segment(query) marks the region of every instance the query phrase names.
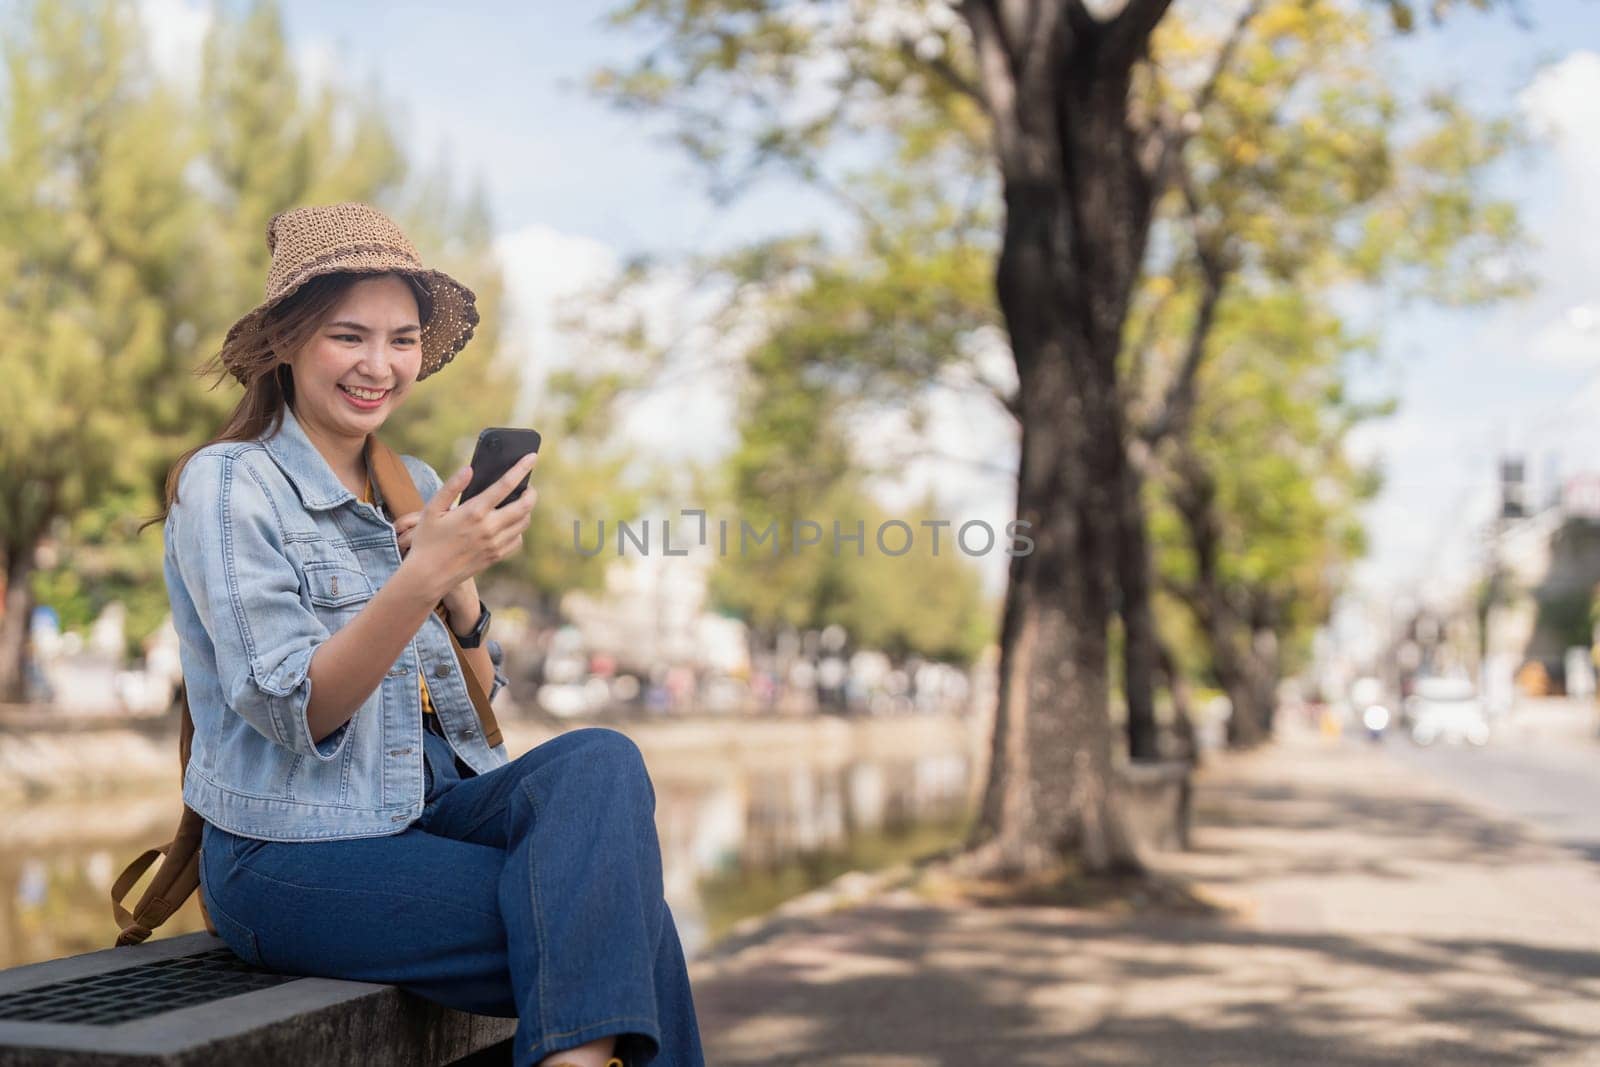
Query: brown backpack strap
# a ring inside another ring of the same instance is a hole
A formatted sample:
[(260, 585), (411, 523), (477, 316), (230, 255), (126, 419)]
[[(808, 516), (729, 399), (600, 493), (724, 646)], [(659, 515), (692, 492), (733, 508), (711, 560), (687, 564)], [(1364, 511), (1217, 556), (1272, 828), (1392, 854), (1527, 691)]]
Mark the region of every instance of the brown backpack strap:
[[(407, 468), (399, 455), (369, 433), (367, 455), (369, 468), (384, 506), (392, 517), (422, 510), (424, 503)], [(468, 692), (477, 714), (485, 741), (492, 747), (501, 745), (503, 737), (489, 700), (456, 637), (446, 625)], [(435, 608), (435, 614), (447, 622), (445, 609), (442, 604)]]
[[(139, 944), (181, 907), (199, 886), (200, 851), (204, 821), (197, 813), (185, 805), (172, 841), (145, 852), (132, 862), (115, 881), (110, 892), (114, 919), (120, 931), (116, 945)], [(179, 745), (180, 771), (186, 771), (192, 745), (194, 729), (184, 686), (179, 688), (182, 713)], [(130, 913), (123, 903), (125, 897), (158, 857), (163, 857), (150, 883)], [(201, 909), (208, 931), (217, 933), (201, 900)]]

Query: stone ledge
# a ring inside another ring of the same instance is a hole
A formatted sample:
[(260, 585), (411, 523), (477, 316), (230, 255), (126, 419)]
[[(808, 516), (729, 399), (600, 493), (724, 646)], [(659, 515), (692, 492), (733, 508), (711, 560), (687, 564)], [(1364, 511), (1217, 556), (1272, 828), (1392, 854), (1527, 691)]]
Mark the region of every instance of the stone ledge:
[[(47, 1064), (74, 1067), (133, 1065), (188, 1067), (225, 1062), (231, 1067), (396, 1063), (449, 1064), (509, 1041), (516, 1021), (453, 1011), (386, 985), (300, 977), (278, 985), (112, 1025), (96, 1025), (0, 1020), (0, 1067)], [(17, 968), (0, 973), (0, 995), (224, 948), (220, 939), (199, 932)]]

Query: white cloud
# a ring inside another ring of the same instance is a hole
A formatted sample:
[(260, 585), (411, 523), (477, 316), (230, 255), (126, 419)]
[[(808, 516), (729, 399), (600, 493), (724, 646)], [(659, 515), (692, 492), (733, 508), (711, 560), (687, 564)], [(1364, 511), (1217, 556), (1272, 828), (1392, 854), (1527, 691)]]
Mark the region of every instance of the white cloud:
[(212, 23), (212, 10), (199, 0), (139, 0), (138, 13), (150, 46), (152, 58), (159, 73), (190, 93), (198, 88), (203, 41)]
[(662, 272), (631, 296), (634, 311), (640, 315), (649, 343), (667, 356), (646, 390), (631, 397), (625, 411), (624, 429), (647, 456), (706, 463), (725, 455), (736, 443), (736, 395), (743, 355), (761, 329), (759, 317), (747, 316), (735, 326), (713, 321), (718, 308), (728, 298), (726, 293), (699, 284), (684, 268)]
[[(646, 391), (630, 399), (619, 416), (618, 430), (648, 458), (709, 463), (726, 454), (736, 443), (735, 419), (740, 357), (764, 329), (759, 300), (731, 323), (711, 319), (729, 294), (707, 290), (682, 271), (668, 270), (628, 295), (651, 343), (669, 348), (669, 359)], [(952, 369), (946, 376), (949, 387), (930, 393), (929, 420), (920, 436), (909, 426), (904, 412), (876, 412), (854, 427), (857, 451), (872, 461), (926, 447), (934, 453), (909, 460), (873, 487), (888, 508), (904, 508), (932, 488), (941, 500), (940, 517), (953, 521), (940, 540), (944, 546), (959, 524), (974, 518), (990, 524), (1003, 548), (1005, 524), (1014, 517), (1015, 422), (981, 391), (968, 372)], [(511, 355), (521, 367), (523, 390), (516, 417), (536, 423), (540, 384), (553, 369), (606, 361), (611, 354), (585, 347), (593, 342), (562, 329), (560, 321), (617, 274), (622, 258), (605, 243), (534, 224), (499, 237), (495, 246), (507, 274), (507, 332)], [(999, 388), (1014, 387), (1014, 368), (1001, 335), (974, 338), (973, 363)], [(1008, 559), (998, 548), (977, 560), (988, 593), (1003, 592)]]
[(558, 327), (565, 303), (591, 286), (598, 285), (614, 275), (619, 266), (616, 254), (600, 242), (564, 233), (543, 225), (532, 225), (496, 238), (495, 249), (507, 276), (506, 346), (521, 370), (525, 389), (518, 407), (525, 411), (532, 393), (553, 368), (575, 365), (581, 358)]
[[(198, 91), (205, 39), (214, 22), (213, 11), (203, 0), (138, 0), (138, 16), (144, 30), (157, 71), (185, 92), (192, 94)], [(324, 87), (339, 83), (339, 59), (333, 43), (320, 39), (297, 39), (292, 43), (291, 56), (300, 77), (303, 91), (309, 98)]]
[(1380, 456), (1388, 473), (1383, 495), (1366, 513), (1375, 553), (1360, 569), (1360, 585), (1375, 591), (1439, 586), (1455, 588), (1474, 573), (1474, 546), (1495, 510), (1495, 463), (1501, 455), (1524, 455), (1543, 495), (1552, 463), (1570, 473), (1590, 466), (1600, 442), (1600, 320), (1600, 250), (1593, 236), (1600, 226), (1600, 92), (1600, 53), (1579, 49), (1542, 68), (1514, 100), (1527, 129), (1539, 138), (1537, 154), (1511, 191), (1532, 241), (1530, 265), (1540, 284), (1529, 298), (1490, 309), (1476, 326), (1420, 318), (1410, 325), (1400, 416), (1357, 430), (1351, 446), (1362, 457)]
[(1543, 362), (1580, 367), (1600, 365), (1600, 330), (1593, 325), (1585, 325), (1579, 316), (1573, 314), (1574, 309), (1587, 306), (1580, 304), (1560, 315), (1549, 319), (1536, 329), (1527, 342), (1528, 355)]
[(1567, 366), (1600, 366), (1600, 334), (1594, 315), (1600, 271), (1600, 252), (1592, 236), (1600, 229), (1600, 199), (1592, 194), (1600, 175), (1600, 53), (1577, 51), (1544, 68), (1518, 96), (1518, 105), (1532, 132), (1544, 140), (1552, 170), (1553, 198), (1526, 205), (1535, 221), (1541, 291), (1516, 326), (1528, 356), (1549, 363)]
[(1518, 103), (1538, 134), (1552, 138), (1560, 163), (1573, 174), (1587, 180), (1600, 170), (1600, 54), (1590, 51), (1577, 51), (1544, 68), (1519, 95)]
[[(1002, 595), (1008, 575), (1006, 524), (1015, 518), (1015, 473), (1019, 440), (1017, 424), (971, 375), (973, 365), (998, 389), (1015, 388), (1015, 366), (1003, 335), (985, 332), (971, 339), (971, 364), (951, 364), (941, 376), (941, 384), (927, 393), (926, 423), (918, 432), (905, 411), (875, 412), (862, 418), (853, 429), (855, 452), (869, 465), (880, 466), (906, 455), (916, 456), (896, 465), (896, 473), (873, 484), (874, 495), (891, 511), (907, 509), (931, 490), (940, 502), (936, 517), (952, 522), (940, 535), (941, 554), (964, 522), (985, 522), (995, 535), (996, 545), (986, 554), (968, 557), (979, 569), (987, 594)], [(984, 546), (984, 532), (974, 527), (967, 544), (974, 551)], [(919, 541), (931, 535), (918, 531)]]
[(1385, 456), (1412, 451), (1425, 445), (1433, 433), (1426, 421), (1414, 415), (1402, 415), (1360, 423), (1351, 431), (1345, 442), (1345, 453), (1353, 462), (1364, 465), (1383, 460)]
[[(669, 270), (629, 293), (630, 308), (617, 310), (639, 316), (651, 344), (671, 346), (671, 355), (651, 389), (627, 402), (618, 428), (647, 455), (703, 461), (717, 457), (733, 444), (733, 377), (726, 369), (743, 342), (737, 334), (718, 334), (705, 322), (715, 295), (697, 292), (691, 278)], [(540, 385), (552, 370), (608, 360), (612, 354), (586, 349), (590, 341), (562, 328), (562, 321), (595, 297), (596, 290), (615, 277), (622, 263), (617, 253), (604, 243), (536, 223), (500, 237), (495, 246), (507, 273), (508, 335), (511, 353), (522, 369), (523, 391), (518, 404), (519, 417), (532, 418), (537, 408)]]
[[(333, 43), (322, 39), (304, 39), (296, 42), (291, 49), (291, 58), (299, 75), (302, 97), (313, 100), (324, 88), (338, 88), (341, 84), (339, 55)], [(341, 134), (350, 132), (344, 129)]]

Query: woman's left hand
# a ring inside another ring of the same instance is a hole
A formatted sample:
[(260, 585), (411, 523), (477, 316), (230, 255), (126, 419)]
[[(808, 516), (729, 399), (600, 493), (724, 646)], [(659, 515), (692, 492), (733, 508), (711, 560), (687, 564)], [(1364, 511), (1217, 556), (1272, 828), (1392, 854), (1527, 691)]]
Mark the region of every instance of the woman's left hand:
[(421, 518), (421, 510), (396, 517), (394, 526), (402, 555), (406, 554), (409, 550), (412, 535)]
[[(471, 614), (475, 619), (478, 602), (475, 580), (469, 579), (445, 596), (443, 600), (447, 610), (454, 616)], [(394, 522), (397, 538), (402, 555), (408, 554), (413, 534), (421, 519), (422, 512), (418, 511), (396, 517)]]

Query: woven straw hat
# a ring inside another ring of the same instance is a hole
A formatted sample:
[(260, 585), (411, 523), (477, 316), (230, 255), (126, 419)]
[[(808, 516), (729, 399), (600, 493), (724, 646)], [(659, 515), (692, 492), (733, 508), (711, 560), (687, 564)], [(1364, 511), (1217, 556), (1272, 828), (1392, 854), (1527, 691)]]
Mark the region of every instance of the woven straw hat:
[(437, 371), (468, 343), (479, 320), (474, 292), (442, 272), (423, 267), (415, 247), (393, 221), (376, 209), (360, 202), (299, 208), (275, 215), (267, 226), (267, 244), (272, 256), (264, 302), (239, 319), (229, 330), (221, 352), (222, 361), (242, 383), (248, 385), (248, 369), (229, 356), (264, 331), (267, 314), (312, 278), (332, 273), (400, 273), (414, 276), (433, 294), (433, 313), (421, 334), (422, 362), (418, 381)]

